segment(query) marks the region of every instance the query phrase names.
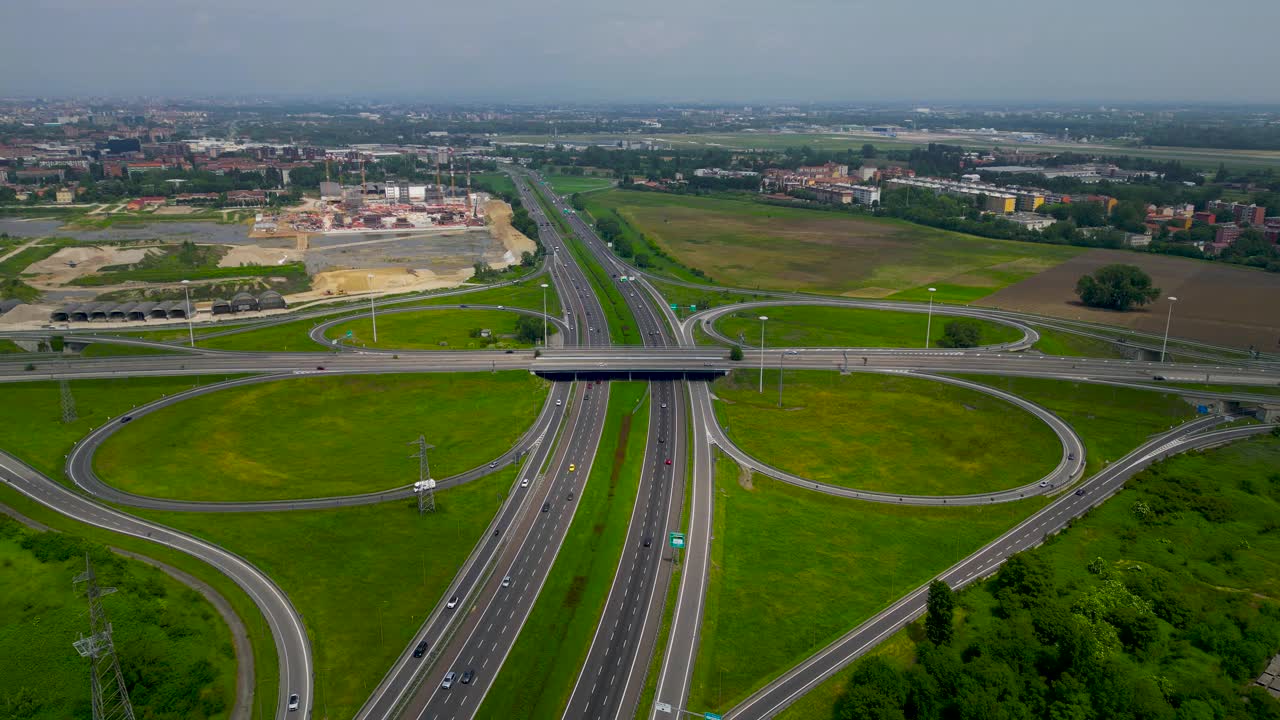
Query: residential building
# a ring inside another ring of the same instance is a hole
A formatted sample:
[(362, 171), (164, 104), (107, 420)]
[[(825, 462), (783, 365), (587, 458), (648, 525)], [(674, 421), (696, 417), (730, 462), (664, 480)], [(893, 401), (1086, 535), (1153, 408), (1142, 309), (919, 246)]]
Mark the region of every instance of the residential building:
[(1263, 225), (1266, 218), (1266, 208), (1251, 204), (1247, 205), (1240, 203), (1221, 201), (1209, 201), (1207, 209), (1223, 216), (1229, 213), (1236, 223), (1247, 223), (1251, 225)]
[(1017, 196), (997, 186), (978, 183), (968, 183), (936, 178), (892, 178), (885, 183), (890, 187), (912, 187), (927, 190), (937, 194), (944, 194), (959, 197), (982, 198), (982, 209), (987, 212), (1010, 214), (1016, 211)]
[(1051, 225), (1056, 221), (1053, 217), (1031, 212), (1022, 211), (1013, 213), (1007, 219), (1029, 230), (1043, 230)]
[(1225, 223), (1217, 226), (1217, 230), (1215, 236), (1214, 244), (1224, 246), (1229, 245), (1235, 241), (1242, 232), (1242, 228), (1234, 223)]
[(75, 193), (73, 189), (67, 188), (60, 188), (56, 190), (55, 197), (55, 202), (59, 204), (69, 204), (73, 202)]

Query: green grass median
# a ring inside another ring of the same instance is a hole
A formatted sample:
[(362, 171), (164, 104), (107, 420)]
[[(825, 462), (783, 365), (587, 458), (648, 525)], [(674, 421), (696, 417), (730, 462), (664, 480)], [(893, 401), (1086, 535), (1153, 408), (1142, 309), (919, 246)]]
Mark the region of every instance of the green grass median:
[(749, 694), (1043, 506), (1043, 498), (987, 506), (938, 508), (885, 505), (824, 495), (742, 472), (736, 463), (721, 455), (716, 462), (714, 522), (710, 580), (688, 708), (695, 711), (724, 711), (742, 701)]
[(95, 468), (102, 480), (118, 488), (143, 495), (198, 500), (264, 500), (355, 494), (399, 487), (417, 479), (416, 464), (409, 460), (408, 443), (423, 434), (436, 449), (429, 454), (435, 477), (445, 477), (475, 467), (509, 450), (535, 420), (548, 388), (546, 382), (522, 371), (496, 373), (324, 376), (298, 377), (224, 390), (196, 397), (139, 418), (109, 438), (95, 455)]
[[(748, 346), (759, 347), (762, 315), (770, 318), (765, 323), (766, 347), (887, 347), (910, 348), (923, 347), (927, 328), (931, 347), (940, 347), (938, 341), (944, 338), (944, 326), (955, 319), (935, 313), (930, 324), (926, 314), (869, 309), (795, 305), (780, 305), (754, 308), (725, 314), (714, 325), (719, 332), (736, 342), (741, 335)], [(1010, 342), (1020, 339), (1023, 334), (1015, 328), (990, 321), (967, 319), (980, 327), (979, 345), (989, 345)]]
[(623, 549), (643, 462), (648, 426), (647, 383), (612, 383), (608, 411), (597, 456), (566, 538), (528, 619), (479, 711), (479, 717), (526, 718), (560, 717), (568, 701), (578, 675), (584, 663)]
[(758, 460), (807, 479), (877, 492), (932, 495), (970, 494), (1006, 489), (1034, 482), (1052, 470), (1061, 458), (1061, 445), (1049, 427), (1019, 407), (979, 392), (924, 379), (893, 375), (807, 370), (785, 370), (782, 408), (778, 408), (778, 369), (766, 369), (763, 395), (758, 392), (757, 373), (741, 369), (714, 383), (716, 417), (740, 448)]
[[(325, 336), (352, 346), (387, 349), (437, 350), (510, 349), (526, 349), (534, 346), (517, 337), (517, 321), (528, 316), (501, 310), (486, 310), (472, 309), (446, 310), (442, 309), (380, 314), (377, 321), (378, 341), (373, 341), (373, 323), (369, 317), (355, 318), (330, 328)], [(479, 335), (481, 329), (490, 331), (488, 336)], [(554, 325), (548, 323), (548, 332), (554, 331)], [(537, 322), (539, 331), (542, 325), (540, 318)]]

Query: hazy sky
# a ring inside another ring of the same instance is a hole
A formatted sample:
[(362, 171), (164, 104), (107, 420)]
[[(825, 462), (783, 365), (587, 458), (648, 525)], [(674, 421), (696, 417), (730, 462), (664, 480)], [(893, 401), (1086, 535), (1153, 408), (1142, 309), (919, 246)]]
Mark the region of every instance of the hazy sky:
[(6, 3), (0, 47), (0, 95), (269, 94), (397, 97), (430, 100), (596, 101), (629, 100), (723, 101), (808, 100), (1135, 100), (1280, 102), (1280, 0), (1080, 0), (1049, 2), (1042, 0), (505, 0), (381, 0), (42, 0)]

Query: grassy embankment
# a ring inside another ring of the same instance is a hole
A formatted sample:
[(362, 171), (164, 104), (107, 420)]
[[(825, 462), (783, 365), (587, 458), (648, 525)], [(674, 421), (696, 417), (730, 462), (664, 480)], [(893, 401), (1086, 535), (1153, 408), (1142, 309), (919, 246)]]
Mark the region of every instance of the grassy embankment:
[(533, 422), (546, 395), (546, 382), (523, 371), (496, 373), (302, 377), (229, 389), (193, 398), (137, 419), (107, 440), (95, 455), (95, 469), (106, 483), (137, 494), (194, 500), (261, 500), (355, 494), (399, 487), (416, 479), (416, 465), (407, 459), (406, 444), (423, 434), (436, 448), (430, 455), (434, 476), (445, 477), (480, 465), (508, 450)]
[(722, 455), (717, 462), (711, 574), (689, 705), (690, 709), (724, 711), (764, 684), (1041, 507), (1042, 498), (990, 506), (939, 508), (875, 504), (824, 495), (776, 482), (759, 475), (744, 477), (737, 465)]
[[(327, 338), (338, 339), (350, 345), (373, 348), (427, 350), (514, 349), (532, 348), (532, 344), (519, 340), (516, 336), (518, 319), (525, 316), (510, 312), (495, 310), (469, 310), (425, 310), (420, 312), (385, 314), (378, 318), (378, 342), (373, 342), (372, 321), (368, 317), (354, 319), (331, 328), (326, 333)], [(482, 328), (491, 330), (490, 338), (475, 337), (471, 333)], [(555, 326), (548, 323), (548, 331), (553, 333)]]
[(609, 407), (596, 460), (560, 552), (529, 617), (484, 702), (479, 715), (483, 717), (523, 718), (558, 717), (563, 711), (588, 652), (620, 558), (638, 488), (648, 429), (649, 402), (646, 383), (614, 383), (610, 389)]
[(653, 241), (647, 233), (633, 225), (632, 218), (620, 209), (605, 202), (597, 202), (596, 194), (580, 196), (579, 201), (592, 223), (601, 219), (610, 218), (617, 221), (623, 238), (631, 245), (633, 256), (627, 259), (632, 265), (642, 265), (643, 269), (652, 274), (684, 281), (707, 284), (713, 282), (703, 271), (688, 267), (668, 253), (665, 247)]
[[(139, 404), (204, 383), (225, 379), (217, 378), (138, 378), (103, 380), (73, 380), (70, 385), (76, 401), (79, 419), (65, 425), (60, 420), (59, 385), (53, 382), (14, 383), (5, 386), (9, 422), (0, 448), (15, 455), (54, 480), (68, 482), (62, 472), (64, 457), (78, 439), (91, 429)], [(228, 578), (204, 563), (187, 555), (141, 539), (126, 536), (73, 521), (27, 498), (11, 488), (0, 484), (0, 501), (28, 517), (60, 531), (98, 543), (128, 550), (167, 563), (208, 583), (226, 598), (250, 630), (255, 669), (255, 699), (252, 716), (257, 720), (271, 717), (270, 702), (278, 693), (278, 667), (273, 637), (265, 629), (265, 620), (247, 594)]]
[[(716, 329), (731, 339), (743, 336), (748, 346), (759, 347), (760, 315), (767, 316), (766, 343), (771, 347), (921, 347), (928, 326), (932, 347), (941, 347), (937, 342), (943, 338), (946, 324), (955, 319), (935, 314), (931, 324), (923, 314), (869, 309), (795, 305), (791, 306), (779, 305), (726, 314), (715, 323)], [(1011, 342), (1023, 336), (1016, 328), (989, 321), (966, 319), (977, 323), (981, 330), (979, 344), (987, 345)]]
[(1038, 480), (1058, 463), (1062, 450), (1051, 428), (1016, 406), (975, 391), (923, 379), (892, 375), (855, 373), (847, 375), (815, 370), (786, 370), (782, 409), (777, 406), (778, 369), (765, 372), (765, 392), (758, 393), (757, 374), (743, 369), (714, 383), (716, 416), (739, 447), (759, 460), (807, 479), (877, 492), (930, 495), (971, 494), (1012, 488)]
[(613, 210), (656, 246), (687, 267), (698, 268), (727, 286), (849, 295), (927, 300), (927, 286), (939, 288), (934, 301), (965, 303), (1036, 274), (1084, 251), (1079, 248), (994, 240), (923, 227), (898, 220), (769, 205), (752, 201), (614, 190), (590, 194), (591, 212)]
[(1032, 348), (1046, 355), (1080, 357), (1119, 358), (1124, 357), (1113, 344), (1099, 339), (1036, 327), (1041, 339)]
[[(14, 298), (27, 302), (33, 302), (39, 299), (41, 295), (40, 291), (26, 284), (21, 277), (25, 270), (32, 264), (48, 258), (73, 241), (51, 239), (23, 249), (0, 262), (0, 300)], [(6, 248), (5, 254), (13, 248)]]
[[(243, 556), (274, 578), (304, 617), (312, 641), (316, 675), (315, 707), (330, 717), (352, 717), (399, 654), (411, 641), (429, 611), (435, 606), (497, 510), (515, 478), (516, 468), (508, 468), (479, 480), (436, 492), (436, 512), (419, 517), (413, 500), (333, 510), (226, 514), (145, 512), (147, 516), (206, 539)], [(401, 446), (396, 457), (412, 470), (408, 447)]]
[[(1270, 708), (1270, 713), (1253, 714), (1231, 696), (1241, 694), (1276, 648), (1257, 644), (1262, 612), (1280, 617), (1280, 537), (1274, 532), (1276, 515), (1280, 512), (1280, 476), (1273, 471), (1280, 458), (1280, 441), (1268, 437), (1164, 461), (1129, 481), (1125, 490), (1040, 547), (1023, 554), (1044, 578), (1048, 594), (1083, 609), (1086, 596), (1121, 596), (1140, 610), (1154, 606), (1154, 619), (1142, 624), (1149, 629), (1141, 635), (1122, 634), (1129, 642), (1105, 651), (1113, 677), (1125, 678), (1121, 692), (1095, 693), (1077, 685), (1076, 701), (1087, 705), (1135, 696), (1129, 689), (1133, 677), (1164, 677), (1170, 692), (1146, 695), (1158, 706), (1177, 705), (1177, 717), (1276, 717), (1280, 706), (1253, 688), (1250, 701)], [(980, 642), (991, 642), (995, 628), (1021, 624), (1005, 614), (995, 593), (1007, 581), (1003, 575), (965, 590), (958, 597), (953, 648), (958, 650)], [(858, 662), (822, 683), (777, 717), (786, 720), (828, 718), (850, 678), (864, 662)], [(924, 635), (921, 621), (886, 639), (883, 655), (891, 667), (904, 671), (916, 664), (916, 650)], [(1115, 625), (1126, 627), (1122, 615), (1107, 615), (1091, 634), (1103, 640), (1116, 637)], [(1020, 685), (1057, 687), (1033, 668), (1022, 674)], [(1156, 707), (1148, 717), (1173, 717), (1171, 710)], [(1088, 678), (1085, 669), (1072, 669), (1077, 677)], [(1155, 509), (1148, 513), (1134, 512), (1139, 507)], [(1015, 658), (1017, 653), (1002, 653), (998, 657)], [(1012, 641), (1026, 636), (1006, 634)], [(1142, 636), (1141, 648), (1132, 644)]]
[(131, 703), (138, 716), (165, 720), (225, 718), (235, 701), (236, 659), (229, 628), (205, 598), (158, 569), (114, 554), (105, 546), (73, 535), (31, 530), (0, 514), (0, 617), (5, 618), (0, 634), (0, 671), (6, 679), (0, 694), (0, 714), (16, 720), (50, 720), (91, 715), (89, 685), (85, 679), (89, 663), (71, 650), (71, 642), (89, 631), (82, 585), (73, 586), (73, 579), (85, 570), (85, 552), (91, 556), (100, 584), (119, 590), (102, 602), (114, 628), (114, 643), (130, 688)]
[[(213, 338), (201, 339), (197, 333), (197, 346), (214, 349), (243, 351), (310, 352), (322, 350), (321, 346), (311, 340), (308, 334), (313, 327), (329, 319), (344, 316), (339, 312), (332, 316), (291, 321)], [(513, 285), (451, 295), (441, 295), (389, 307), (405, 307), (417, 305), (491, 304), (542, 310), (542, 291), (540, 281), (553, 285), (547, 291), (547, 312), (554, 315), (560, 312), (559, 299), (554, 286), (547, 277), (538, 282), (527, 281)], [(364, 306), (353, 306), (348, 314), (353, 316), (368, 312), (367, 302)], [(396, 317), (390, 314), (380, 317), (380, 337), (383, 319)]]
[(614, 183), (611, 178), (603, 177), (565, 175), (555, 174), (542, 175), (550, 184), (551, 188), (559, 195), (567, 197), (575, 193), (585, 193), (610, 188)]

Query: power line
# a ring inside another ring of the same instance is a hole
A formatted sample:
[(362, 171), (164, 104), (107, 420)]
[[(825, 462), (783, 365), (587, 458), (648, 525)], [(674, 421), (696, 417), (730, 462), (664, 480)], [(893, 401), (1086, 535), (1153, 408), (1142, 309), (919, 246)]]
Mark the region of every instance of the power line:
[(112, 639), (112, 626), (101, 603), (101, 598), (116, 591), (113, 587), (104, 588), (98, 585), (95, 571), (86, 552), (86, 571), (75, 578), (73, 584), (86, 583), (86, 597), (89, 605), (90, 623), (90, 636), (82, 636), (73, 645), (82, 657), (89, 657), (91, 661), (91, 696), (93, 720), (134, 720), (134, 714)]

